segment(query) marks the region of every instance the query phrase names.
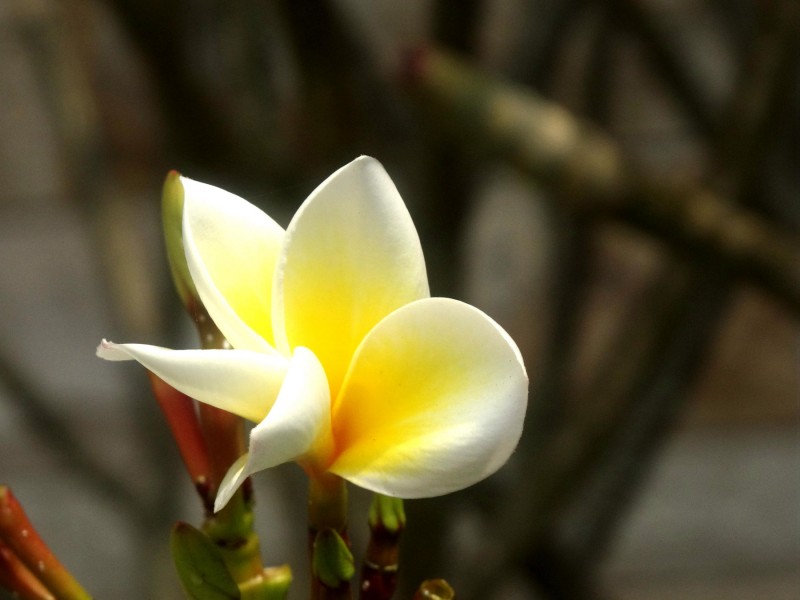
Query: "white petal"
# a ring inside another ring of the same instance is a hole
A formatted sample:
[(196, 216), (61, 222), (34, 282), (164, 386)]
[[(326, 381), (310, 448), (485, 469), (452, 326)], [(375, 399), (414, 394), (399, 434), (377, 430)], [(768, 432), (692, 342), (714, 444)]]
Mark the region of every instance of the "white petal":
[(382, 166), (374, 159), (361, 157), (335, 172), (313, 192), (300, 208), (289, 225), (275, 281), (273, 326), (278, 347), (285, 351), (298, 346), (310, 347), (325, 367), (332, 393), (336, 394), (354, 351), (365, 334), (381, 319), (400, 306), (429, 295), (425, 266), (419, 239), (410, 216), (395, 186)]
[(190, 273), (201, 300), (215, 324), (235, 348), (274, 353), (274, 339), (271, 322), (273, 277), (284, 234), (283, 229), (258, 208), (239, 197), (216, 187), (180, 177), (185, 190), (183, 214), (183, 244)]
[(238, 460), (227, 473), (219, 489), (215, 503), (215, 511), (220, 510), (247, 477), (256, 472), (287, 462), (306, 458), (313, 462), (324, 462), (332, 450), (330, 419), (330, 395), (324, 369), (317, 358), (310, 350), (300, 347), (295, 350), (282, 388), (274, 405), (264, 420), (251, 430), (248, 454)]
[(197, 400), (238, 415), (255, 422), (262, 420), (274, 403), (286, 375), (289, 361), (281, 356), (264, 354), (247, 350), (174, 350), (142, 344), (116, 344), (103, 340), (97, 350), (97, 356), (109, 360), (135, 360), (173, 387)]
[(387, 495), (408, 498), (436, 496), (467, 487), (495, 472), (506, 462), (519, 440), (527, 404), (527, 377), (519, 351), (507, 333), (480, 310), (456, 300), (437, 298), (421, 300), (400, 308), (378, 324), (360, 345), (333, 409), (333, 430), (338, 454), (328, 470), (364, 488)]

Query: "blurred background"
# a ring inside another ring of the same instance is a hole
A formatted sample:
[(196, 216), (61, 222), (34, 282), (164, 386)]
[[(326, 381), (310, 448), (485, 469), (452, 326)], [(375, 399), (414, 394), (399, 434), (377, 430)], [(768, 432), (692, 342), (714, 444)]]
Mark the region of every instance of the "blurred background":
[[(168, 169), (226, 188), (259, 205), (284, 225), (308, 193), (332, 171), (362, 153), (381, 159), (395, 181), (421, 234), (433, 294), (462, 298), (486, 310), (519, 341), (532, 380), (524, 440), (508, 466), (479, 486), (447, 497), (406, 503), (409, 518), (401, 569), (405, 599), (421, 578), (446, 577), (462, 599), (795, 599), (800, 597), (800, 220), (798, 144), (800, 137), (800, 6), (792, 0), (421, 0), (360, 2), (353, 0), (0, 0), (0, 481), (11, 486), (41, 534), (98, 599), (181, 598), (168, 554), (168, 528), (177, 519), (199, 523), (201, 511), (140, 368), (97, 361), (93, 350), (101, 338), (194, 347), (194, 334), (169, 280), (159, 221), (160, 186)], [(286, 466), (256, 476), (258, 526), (269, 563), (291, 562), (297, 580), (292, 598), (305, 598), (304, 478), (296, 467)], [(366, 496), (355, 491), (351, 527), (357, 557), (363, 548)]]

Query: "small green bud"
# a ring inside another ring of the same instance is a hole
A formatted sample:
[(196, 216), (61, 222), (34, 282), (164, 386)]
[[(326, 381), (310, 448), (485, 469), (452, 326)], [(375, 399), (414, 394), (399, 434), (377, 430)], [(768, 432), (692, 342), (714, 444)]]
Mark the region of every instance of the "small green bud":
[(289, 565), (281, 565), (283, 566), (265, 568), (260, 574), (247, 581), (240, 584), (241, 600), (283, 600), (287, 599), (289, 587), (292, 581), (292, 573)]
[(403, 500), (399, 498), (394, 498), (375, 493), (370, 508), (368, 520), (370, 527), (374, 529), (381, 527), (390, 533), (395, 534), (400, 532), (405, 528), (406, 522)]
[(171, 537), (171, 548), (174, 562), (185, 593), (192, 600), (237, 600), (241, 598), (239, 588), (227, 568), (219, 548), (201, 531), (186, 523), (178, 522), (173, 529)]
[(346, 543), (334, 529), (327, 528), (318, 532), (314, 541), (313, 548), (312, 568), (316, 578), (326, 586), (335, 589), (348, 583), (355, 573), (354, 558)]
[(420, 586), (413, 600), (451, 600), (455, 599), (455, 593), (451, 586), (443, 579), (425, 580)]

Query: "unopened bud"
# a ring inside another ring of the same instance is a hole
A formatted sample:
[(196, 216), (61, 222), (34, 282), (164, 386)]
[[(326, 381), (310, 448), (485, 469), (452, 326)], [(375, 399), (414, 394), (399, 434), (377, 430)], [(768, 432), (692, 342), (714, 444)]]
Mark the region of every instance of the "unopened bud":
[(329, 527), (318, 532), (314, 541), (312, 565), (314, 574), (321, 583), (330, 588), (335, 589), (348, 584), (355, 572), (353, 555), (345, 542), (338, 532)]

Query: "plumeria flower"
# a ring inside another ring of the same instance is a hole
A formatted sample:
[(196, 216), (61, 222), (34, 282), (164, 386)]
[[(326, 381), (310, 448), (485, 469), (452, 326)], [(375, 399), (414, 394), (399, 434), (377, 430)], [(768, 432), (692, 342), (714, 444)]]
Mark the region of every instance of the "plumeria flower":
[(184, 198), (182, 233), (186, 262), (199, 299), (232, 348), (221, 350), (172, 350), (148, 345), (101, 342), (97, 355), (108, 360), (135, 360), (186, 395), (253, 421), (248, 452), (232, 465), (218, 491), (214, 509), (220, 510), (249, 475), (288, 461), (297, 461), (312, 477), (330, 472), (368, 490), (402, 498), (435, 496), (462, 489), (492, 474), (506, 462), (519, 440), (527, 402), (527, 376), (519, 350), (508, 334), (482, 311), (455, 299), (431, 298), (420, 241), (409, 214), (390, 177), (376, 160), (363, 156), (335, 172), (306, 199), (285, 231), (263, 212), (241, 198), (213, 186), (180, 177)]

